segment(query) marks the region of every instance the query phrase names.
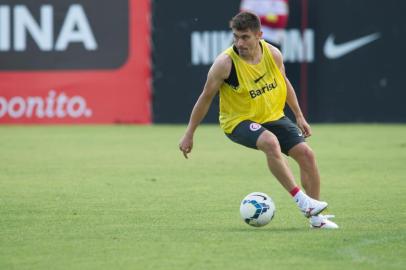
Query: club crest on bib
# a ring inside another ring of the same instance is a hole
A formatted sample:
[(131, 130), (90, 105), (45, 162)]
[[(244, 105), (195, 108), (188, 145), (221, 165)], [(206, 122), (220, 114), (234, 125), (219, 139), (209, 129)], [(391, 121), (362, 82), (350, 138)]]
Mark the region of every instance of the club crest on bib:
[(261, 125), (256, 123), (251, 123), (250, 126), (250, 130), (252, 131), (256, 131), (260, 129), (261, 127)]

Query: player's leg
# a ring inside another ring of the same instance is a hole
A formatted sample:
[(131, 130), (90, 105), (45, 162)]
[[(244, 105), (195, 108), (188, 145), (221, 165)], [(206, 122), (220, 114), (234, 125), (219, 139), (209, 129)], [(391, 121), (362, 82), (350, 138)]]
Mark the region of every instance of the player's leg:
[(275, 122), (264, 124), (265, 127), (273, 132), (277, 137), (280, 143), (282, 151), (296, 160), (300, 167), (302, 184), (307, 194), (306, 196), (300, 193), (294, 197), (302, 197), (303, 199), (296, 200), (300, 209), (304, 212), (306, 216), (310, 216), (309, 222), (312, 228), (335, 229), (339, 227), (329, 219), (335, 216), (332, 215), (324, 215), (318, 214), (326, 208), (324, 208), (317, 213), (315, 213), (314, 208), (319, 209), (323, 207), (327, 207), (327, 203), (318, 201), (320, 190), (320, 178), (314, 154), (311, 148), (306, 144), (302, 134), (295, 124), (286, 117), (285, 117)]
[[(289, 155), (291, 149), (305, 142), (302, 133), (294, 123), (287, 117), (283, 117), (277, 121), (275, 121), (263, 124), (264, 128), (265, 128), (274, 134), (279, 142), (280, 148), (284, 154)], [(295, 189), (290, 191), (291, 195), (295, 197), (294, 198), (299, 207), (304, 214), (309, 217), (310, 216), (316, 215), (322, 211), (329, 205), (325, 202), (321, 202), (314, 198), (308, 194), (303, 193), (299, 188)]]
[(325, 202), (321, 202), (313, 199), (299, 189), (295, 183), (293, 174), (282, 154), (281, 148), (277, 137), (270, 131), (266, 130), (259, 137), (257, 141), (257, 145), (258, 149), (263, 151), (266, 156), (269, 169), (281, 184), (293, 197), (298, 206), (303, 213), (307, 217), (316, 215), (321, 212), (329, 205)]
[[(293, 174), (285, 161), (281, 151), (285, 152), (291, 148), (285, 141), (282, 151), (278, 139), (272, 132), (264, 128), (265, 127), (251, 121), (244, 121), (236, 126), (231, 134), (226, 134), (232, 141), (250, 148), (258, 149), (264, 152), (266, 156), (268, 165), (272, 173), (286, 190), (292, 195), (299, 208), (303, 213), (307, 217), (316, 215), (322, 211), (327, 207), (327, 203), (318, 201), (311, 198), (299, 189), (295, 183)], [(285, 126), (275, 130), (285, 130)]]
[(231, 134), (226, 134), (232, 141), (250, 148), (258, 149), (264, 152), (266, 156), (269, 169), (286, 190), (289, 192), (296, 187), (293, 174), (287, 165), (282, 154), (277, 137), (261, 125), (251, 121), (247, 120), (241, 122), (236, 126)]
[(303, 187), (308, 195), (313, 198), (318, 200), (320, 195), (320, 177), (314, 153), (313, 151), (307, 143), (303, 142), (296, 145), (289, 150), (289, 154), (298, 164), (300, 169), (301, 181)]
[(274, 134), (267, 130), (266, 129), (258, 138), (256, 144), (258, 149), (264, 152), (266, 157), (268, 166), (270, 170), (284, 188), (289, 192), (294, 189), (296, 185), (293, 174), (285, 161), (283, 156), (281, 150), (278, 139)]
[[(314, 153), (310, 147), (305, 143), (300, 143), (295, 146), (289, 151), (289, 155), (299, 164), (302, 184), (307, 194), (308, 195), (313, 198), (319, 200), (320, 190), (320, 177)], [(335, 223), (330, 220), (335, 215), (318, 215), (310, 217), (309, 221), (312, 228), (336, 229), (340, 227)]]

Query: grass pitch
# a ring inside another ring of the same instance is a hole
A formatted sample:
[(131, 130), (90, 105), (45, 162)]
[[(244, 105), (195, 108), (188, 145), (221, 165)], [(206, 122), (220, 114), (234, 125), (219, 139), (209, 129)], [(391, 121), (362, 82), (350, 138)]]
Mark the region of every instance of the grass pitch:
[[(322, 177), (322, 198), (331, 204), (328, 212), (336, 215), (335, 221), (342, 227), (336, 231), (311, 230), (289, 196), (269, 173), (262, 153), (236, 145), (226, 138), (217, 125), (199, 127), (196, 134), (194, 150), (189, 160), (184, 159), (177, 146), (185, 126), (0, 126), (0, 269), (177, 269), (369, 269), (406, 269), (406, 125), (313, 125), (314, 136), (308, 141), (316, 153)], [(241, 221), (239, 215), (239, 204), (244, 195), (254, 191), (266, 192), (274, 199), (277, 209), (275, 218), (268, 226), (261, 228), (250, 227)], [(298, 177), (298, 169), (292, 161), (291, 166)]]

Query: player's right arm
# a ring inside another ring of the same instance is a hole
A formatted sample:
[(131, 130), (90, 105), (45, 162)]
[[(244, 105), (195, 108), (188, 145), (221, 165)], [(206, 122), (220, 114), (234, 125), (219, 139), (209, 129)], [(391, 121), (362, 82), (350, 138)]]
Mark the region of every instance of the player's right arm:
[(206, 82), (202, 92), (193, 108), (187, 128), (183, 136), (180, 141), (179, 145), (179, 149), (182, 151), (185, 158), (188, 158), (187, 154), (189, 154), (193, 147), (193, 139), (194, 133), (198, 126), (206, 115), (216, 94), (218, 93), (220, 87), (228, 77), (230, 73), (231, 69), (231, 60), (229, 56), (224, 53), (216, 58), (208, 73)]

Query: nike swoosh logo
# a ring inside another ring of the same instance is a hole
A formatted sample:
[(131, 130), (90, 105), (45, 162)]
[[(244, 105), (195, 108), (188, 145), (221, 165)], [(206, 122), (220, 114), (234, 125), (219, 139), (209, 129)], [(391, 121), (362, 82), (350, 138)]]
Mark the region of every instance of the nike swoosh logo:
[(332, 59), (336, 59), (341, 57), (368, 44), (380, 38), (380, 33), (375, 33), (353, 40), (340, 44), (335, 44), (334, 39), (335, 39), (334, 35), (330, 35), (327, 39), (324, 46), (324, 53), (327, 58)]
[(266, 74), (265, 72), (263, 75), (253, 81), (256, 83), (259, 82)]

